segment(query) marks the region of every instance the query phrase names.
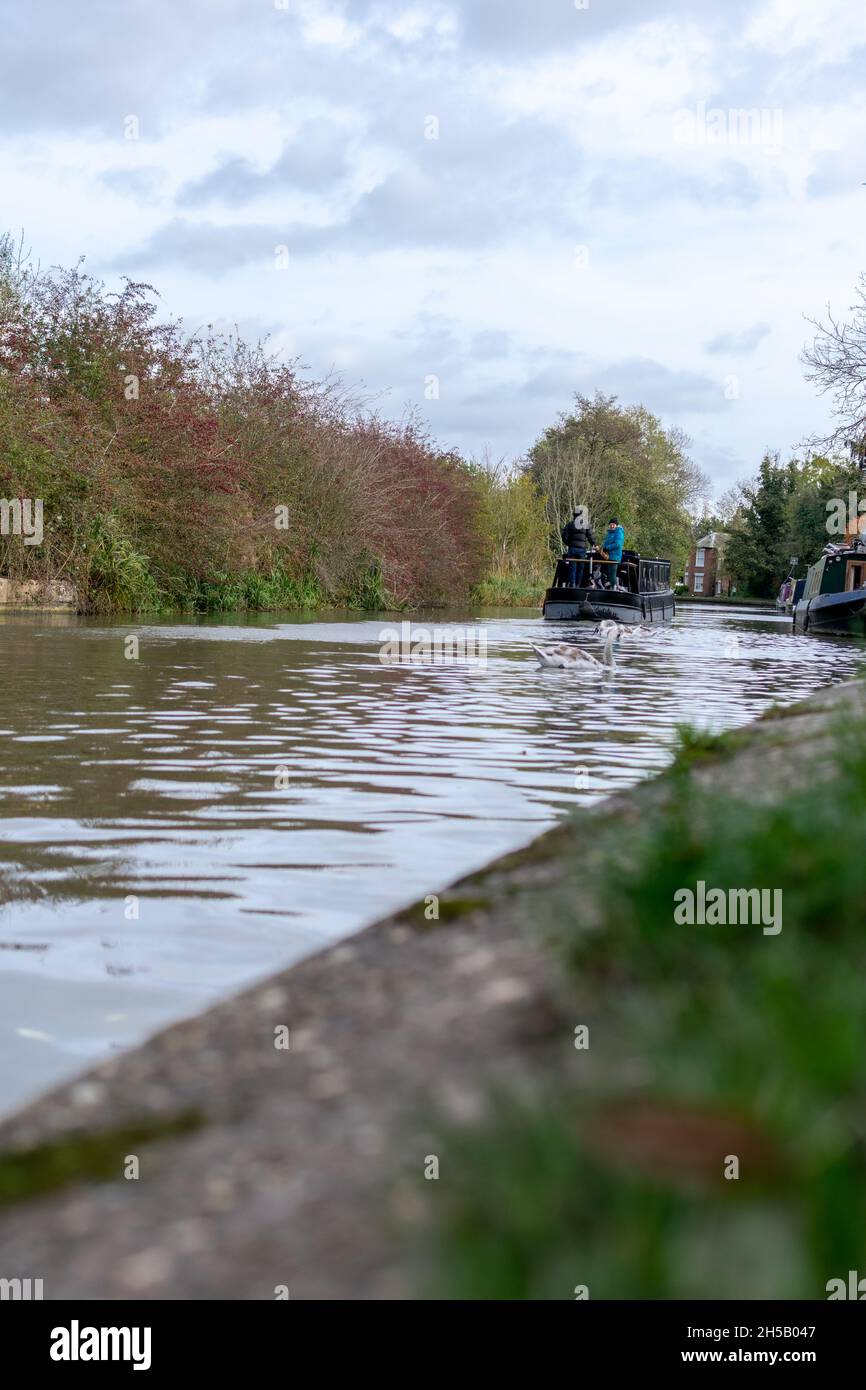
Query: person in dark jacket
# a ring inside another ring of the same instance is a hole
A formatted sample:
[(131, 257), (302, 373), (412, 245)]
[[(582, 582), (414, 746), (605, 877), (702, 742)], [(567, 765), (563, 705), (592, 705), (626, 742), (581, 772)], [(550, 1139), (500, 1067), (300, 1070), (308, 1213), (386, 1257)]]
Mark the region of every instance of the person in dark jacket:
[(561, 531), (561, 536), (566, 549), (566, 558), (568, 562), (569, 581), (570, 587), (583, 587), (588, 578), (587, 552), (596, 544), (590, 527), (583, 519), (583, 512), (577, 511), (573, 518)]

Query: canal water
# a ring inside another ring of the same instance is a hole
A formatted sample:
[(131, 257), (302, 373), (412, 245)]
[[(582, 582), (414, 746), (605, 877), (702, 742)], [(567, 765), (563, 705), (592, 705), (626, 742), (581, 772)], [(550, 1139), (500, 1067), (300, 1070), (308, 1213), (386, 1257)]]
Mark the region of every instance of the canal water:
[[(469, 622), (486, 643), (486, 661), (384, 665), (379, 656), (388, 619), (313, 620), (294, 614), (132, 624), (59, 615), (0, 615), (0, 1112), (7, 1112), (57, 1082), (255, 979), (306, 955), (535, 837), (578, 802), (593, 802), (664, 767), (678, 721), (719, 729), (747, 723), (773, 702), (793, 701), (855, 672), (863, 659), (851, 641), (792, 636), (789, 621), (769, 611), (688, 606), (646, 643), (625, 648), (601, 681), (537, 668), (529, 642), (562, 638), (533, 612), (505, 611), (413, 617), (413, 629)], [(599, 641), (581, 627), (578, 639), (600, 655)]]

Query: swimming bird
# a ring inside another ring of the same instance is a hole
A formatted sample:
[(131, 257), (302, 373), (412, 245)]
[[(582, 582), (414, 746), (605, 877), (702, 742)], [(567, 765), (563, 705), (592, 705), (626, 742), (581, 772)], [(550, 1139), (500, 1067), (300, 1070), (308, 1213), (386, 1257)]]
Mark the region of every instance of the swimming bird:
[(616, 646), (622, 640), (628, 641), (641, 639), (656, 635), (653, 628), (640, 625), (623, 625), (607, 618), (599, 624), (597, 632), (606, 639), (611, 634)]
[(532, 644), (532, 648), (541, 667), (548, 668), (568, 669), (581, 676), (600, 675), (604, 669), (604, 664), (591, 654), (573, 645), (561, 643), (556, 645), (541, 647)]
[(605, 637), (602, 661), (578, 645), (567, 643), (559, 643), (542, 647), (532, 644), (532, 648), (541, 667), (548, 668), (566, 669), (582, 677), (591, 676), (601, 676), (607, 668), (612, 667), (614, 663), (613, 651), (616, 638), (614, 632), (608, 632)]

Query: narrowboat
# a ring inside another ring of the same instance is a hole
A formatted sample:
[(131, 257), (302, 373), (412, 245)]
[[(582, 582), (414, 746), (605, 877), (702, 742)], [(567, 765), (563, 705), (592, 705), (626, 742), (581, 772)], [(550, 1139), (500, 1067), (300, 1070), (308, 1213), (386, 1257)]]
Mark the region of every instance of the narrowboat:
[[(623, 624), (635, 624), (670, 621), (675, 613), (675, 602), (671, 582), (671, 561), (653, 557), (643, 557), (634, 551), (625, 550), (618, 568), (616, 587), (570, 587), (569, 559), (558, 560), (553, 586), (546, 590), (543, 607), (543, 618), (549, 620), (585, 621), (598, 622), (608, 618)], [(586, 563), (594, 566), (595, 557), (589, 557)]]
[(793, 607), (794, 632), (819, 634), (866, 636), (866, 544), (858, 541), (848, 545), (828, 545), (819, 560), (808, 570), (802, 595)]
[(806, 582), (805, 578), (796, 579), (790, 575), (781, 587), (776, 600), (776, 608), (791, 616), (794, 607), (802, 597)]

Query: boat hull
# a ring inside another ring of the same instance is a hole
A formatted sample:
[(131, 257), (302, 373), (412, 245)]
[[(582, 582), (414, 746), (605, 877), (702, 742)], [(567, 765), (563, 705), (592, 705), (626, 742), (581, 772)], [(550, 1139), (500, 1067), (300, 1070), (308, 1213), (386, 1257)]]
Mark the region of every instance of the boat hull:
[(802, 600), (793, 608), (793, 630), (800, 633), (842, 635), (866, 637), (866, 590), (859, 589), (853, 591), (834, 594), (817, 594), (809, 600)]
[(630, 592), (557, 586), (546, 590), (543, 608), (543, 619), (554, 621), (587, 621), (595, 623), (608, 619), (624, 624), (658, 623), (670, 621), (676, 612), (673, 590), (634, 594)]

